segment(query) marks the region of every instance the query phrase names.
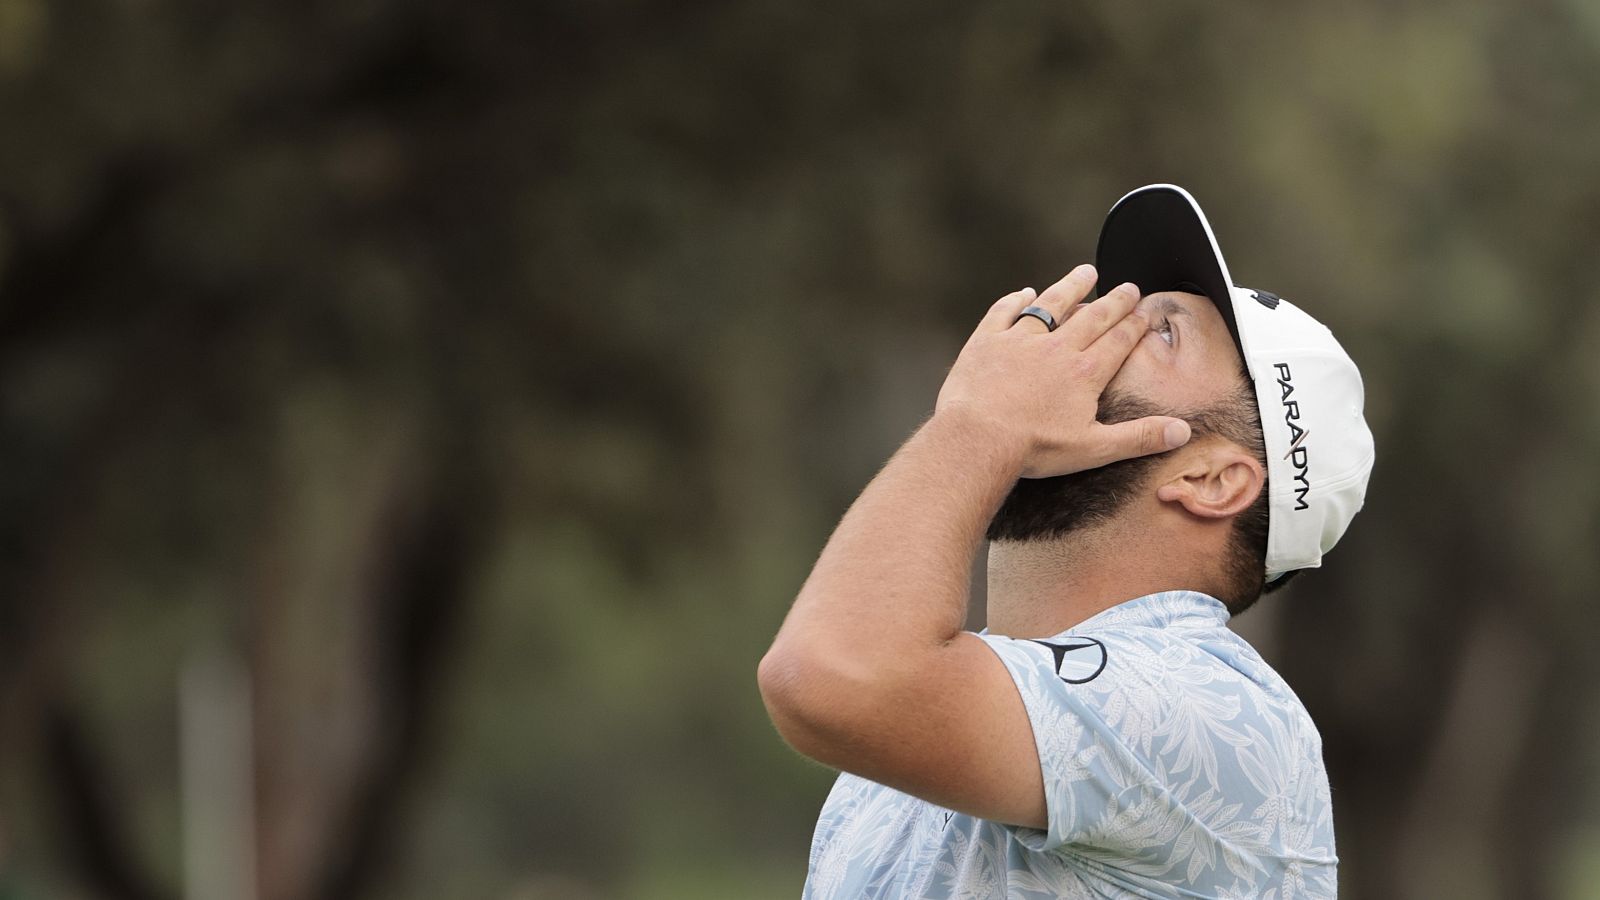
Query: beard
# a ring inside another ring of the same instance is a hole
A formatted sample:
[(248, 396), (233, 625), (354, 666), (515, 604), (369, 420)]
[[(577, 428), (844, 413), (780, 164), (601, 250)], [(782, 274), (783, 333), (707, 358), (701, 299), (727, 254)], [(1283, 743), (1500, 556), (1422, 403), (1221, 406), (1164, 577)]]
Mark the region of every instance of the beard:
[[(1019, 479), (988, 526), (986, 536), (989, 541), (1029, 542), (1057, 539), (1112, 519), (1140, 494), (1155, 467), (1167, 454), (1161, 453), (1123, 460), (1075, 473), (1036, 479)], [(1097, 420), (1104, 424), (1115, 424), (1157, 414), (1189, 419), (1184, 413), (1173, 411), (1133, 396), (1109, 390), (1102, 394), (1097, 407)]]

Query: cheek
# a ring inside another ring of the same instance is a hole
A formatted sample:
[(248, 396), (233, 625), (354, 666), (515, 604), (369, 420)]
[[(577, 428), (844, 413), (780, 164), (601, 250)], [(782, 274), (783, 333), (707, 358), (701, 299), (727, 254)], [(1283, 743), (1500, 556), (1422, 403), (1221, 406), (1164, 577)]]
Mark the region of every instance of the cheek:
[(1142, 396), (1153, 396), (1152, 388), (1157, 388), (1168, 378), (1175, 364), (1175, 349), (1152, 331), (1145, 334), (1136, 345), (1110, 382), (1108, 387)]
[(1199, 361), (1186, 358), (1152, 331), (1141, 340), (1108, 385), (1108, 390), (1144, 398), (1174, 409), (1191, 409), (1204, 407), (1212, 398), (1209, 386), (1215, 377), (1194, 364)]
[(1107, 390), (1142, 397), (1150, 397), (1153, 376), (1147, 355), (1139, 347), (1124, 362), (1107, 384)]

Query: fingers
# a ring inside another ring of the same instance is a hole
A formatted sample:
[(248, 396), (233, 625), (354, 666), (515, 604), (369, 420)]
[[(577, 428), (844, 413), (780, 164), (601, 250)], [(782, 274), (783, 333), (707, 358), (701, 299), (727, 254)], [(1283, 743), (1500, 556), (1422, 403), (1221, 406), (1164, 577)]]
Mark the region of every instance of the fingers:
[[(1035, 301), (1037, 295), (1033, 288), (1029, 287), (1003, 296), (993, 304), (980, 324), (980, 330), (1003, 331), (1012, 326), (1023, 309)], [(1020, 325), (1026, 326), (1031, 321), (1041, 332), (1045, 331), (1044, 323), (1030, 317)]]
[(1060, 337), (1075, 349), (1082, 350), (1093, 344), (1114, 327), (1125, 320), (1136, 307), (1140, 298), (1138, 288), (1130, 283), (1124, 283), (1096, 301), (1085, 306), (1079, 310), (1059, 329)]
[[(1084, 264), (1077, 267), (1041, 294), (1036, 294), (1031, 286), (1004, 296), (993, 304), (980, 324), (980, 330), (999, 331), (1015, 327), (1042, 334), (1048, 330), (1043, 321), (1031, 316), (1019, 318), (1023, 309), (1033, 305), (1043, 309), (1055, 319), (1058, 331), (1067, 332), (1067, 341), (1079, 350), (1087, 349), (1128, 318), (1140, 300), (1138, 288), (1131, 284), (1123, 284), (1099, 300), (1091, 303), (1083, 302), (1096, 284), (1097, 274), (1093, 266)], [(1130, 324), (1127, 332), (1107, 348), (1122, 347), (1122, 359), (1132, 348), (1140, 332)], [(1134, 340), (1123, 345), (1129, 336)]]
[(1096, 443), (1098, 459), (1093, 465), (1100, 466), (1126, 459), (1158, 453), (1178, 448), (1187, 443), (1191, 435), (1190, 425), (1182, 419), (1162, 416), (1153, 416), (1109, 425), (1098, 426)]
[(1149, 319), (1135, 306), (1134, 310), (1124, 316), (1094, 342), (1086, 352), (1092, 354), (1105, 374), (1108, 381), (1150, 329)]
[(1074, 308), (1087, 296), (1097, 282), (1097, 273), (1092, 265), (1082, 263), (1041, 294), (1034, 304), (1048, 311), (1058, 323), (1064, 323), (1073, 312)]

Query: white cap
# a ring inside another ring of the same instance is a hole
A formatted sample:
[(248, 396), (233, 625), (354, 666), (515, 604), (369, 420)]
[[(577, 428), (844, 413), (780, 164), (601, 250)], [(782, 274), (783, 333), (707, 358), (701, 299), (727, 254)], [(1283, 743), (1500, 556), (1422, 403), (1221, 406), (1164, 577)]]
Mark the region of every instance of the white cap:
[(1197, 202), (1188, 192), (1174, 185), (1155, 184), (1132, 191), (1112, 206), (1100, 234), (1096, 263), (1103, 290), (1131, 281), (1145, 294), (1180, 289), (1209, 296), (1221, 311), (1252, 379), (1263, 426), (1268, 467), (1270, 526), (1265, 564), (1268, 581), (1293, 570), (1320, 566), (1323, 555), (1337, 542), (1362, 504), (1374, 460), (1374, 441), (1363, 416), (1364, 388), (1357, 367), (1328, 329), (1299, 308), (1274, 294), (1235, 285), (1211, 228)]

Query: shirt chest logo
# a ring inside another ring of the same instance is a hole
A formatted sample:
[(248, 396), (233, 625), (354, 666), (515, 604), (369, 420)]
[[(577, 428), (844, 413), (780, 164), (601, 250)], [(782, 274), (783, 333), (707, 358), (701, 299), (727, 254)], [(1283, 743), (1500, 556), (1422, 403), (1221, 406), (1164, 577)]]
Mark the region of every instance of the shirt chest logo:
[(1072, 684), (1081, 684), (1091, 681), (1102, 673), (1108, 661), (1106, 646), (1100, 641), (1090, 637), (1073, 636), (1052, 640), (1031, 640), (1050, 649), (1054, 657), (1056, 674), (1065, 682)]

